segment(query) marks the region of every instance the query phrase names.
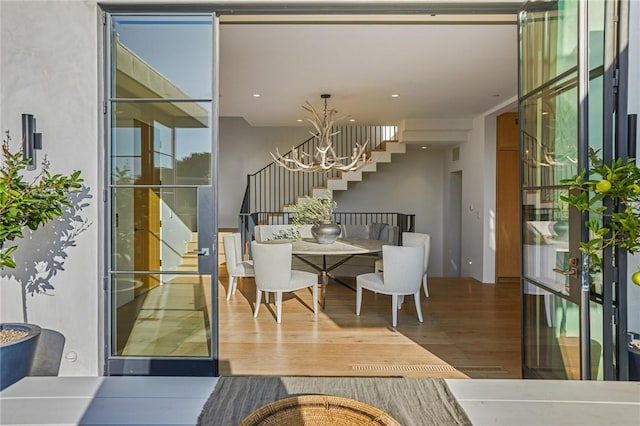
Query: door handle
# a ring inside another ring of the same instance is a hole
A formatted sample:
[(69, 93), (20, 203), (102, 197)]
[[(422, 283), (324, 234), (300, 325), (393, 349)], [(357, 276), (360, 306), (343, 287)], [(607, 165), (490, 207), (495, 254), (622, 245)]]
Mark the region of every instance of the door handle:
[(188, 254), (195, 254), (199, 256), (209, 256), (209, 248), (205, 248), (201, 249), (188, 252)]
[(559, 274), (560, 274), (574, 278), (578, 278), (578, 271), (577, 266), (579, 261), (577, 257), (570, 257), (569, 260), (569, 267), (567, 270), (563, 270), (558, 268), (554, 268), (553, 271)]

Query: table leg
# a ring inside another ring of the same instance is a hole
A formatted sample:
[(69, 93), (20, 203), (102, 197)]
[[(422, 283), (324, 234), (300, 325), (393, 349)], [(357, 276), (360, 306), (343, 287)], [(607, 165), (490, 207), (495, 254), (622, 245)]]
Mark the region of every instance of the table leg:
[(334, 276), (334, 275), (329, 272), (340, 266), (355, 256), (356, 255), (349, 255), (345, 258), (328, 267), (327, 262), (326, 255), (323, 255), (322, 269), (299, 254), (294, 254), (294, 256), (320, 273), (322, 287), (321, 306), (323, 310), (325, 309), (326, 293), (330, 278), (342, 285), (355, 292), (356, 290)]
[(321, 303), (323, 311), (325, 308), (326, 297), (327, 287), (329, 282), (328, 275), (326, 271), (322, 271), (321, 275), (322, 283), (322, 301)]

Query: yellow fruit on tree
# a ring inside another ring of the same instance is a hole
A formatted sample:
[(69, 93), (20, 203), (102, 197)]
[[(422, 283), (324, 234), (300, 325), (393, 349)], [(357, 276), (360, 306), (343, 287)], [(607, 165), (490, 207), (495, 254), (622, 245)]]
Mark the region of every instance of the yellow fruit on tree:
[(632, 276), (632, 279), (633, 283), (640, 286), (640, 271), (636, 271)]
[(608, 180), (604, 179), (603, 179), (596, 184), (596, 189), (600, 192), (604, 193), (608, 192), (611, 188), (611, 184)]

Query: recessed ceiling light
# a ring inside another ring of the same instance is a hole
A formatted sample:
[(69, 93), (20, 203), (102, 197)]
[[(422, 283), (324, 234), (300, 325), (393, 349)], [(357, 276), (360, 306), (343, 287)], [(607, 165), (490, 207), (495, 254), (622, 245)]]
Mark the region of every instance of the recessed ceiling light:
[(397, 94), (392, 94), (391, 97), (393, 98), (397, 98), (401, 95)]
[(304, 120), (300, 119), (297, 119), (297, 122), (301, 122)]
[(262, 96), (260, 95), (262, 94), (257, 93), (254, 93), (252, 96), (257, 98)]
[(350, 122), (354, 122), (357, 120), (353, 119), (349, 119)]
[(429, 146), (422, 146), (421, 149), (426, 150), (428, 147)]

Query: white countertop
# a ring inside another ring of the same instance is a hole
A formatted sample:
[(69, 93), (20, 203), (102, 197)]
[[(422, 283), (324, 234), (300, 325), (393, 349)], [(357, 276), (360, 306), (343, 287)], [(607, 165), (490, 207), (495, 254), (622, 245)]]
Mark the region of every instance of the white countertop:
[[(0, 425), (123, 425), (194, 425), (203, 405), (217, 382), (217, 378), (187, 377), (28, 377), (0, 392)], [(593, 425), (640, 426), (640, 382), (592, 382), (572, 381), (447, 379), (447, 383), (474, 425)]]

